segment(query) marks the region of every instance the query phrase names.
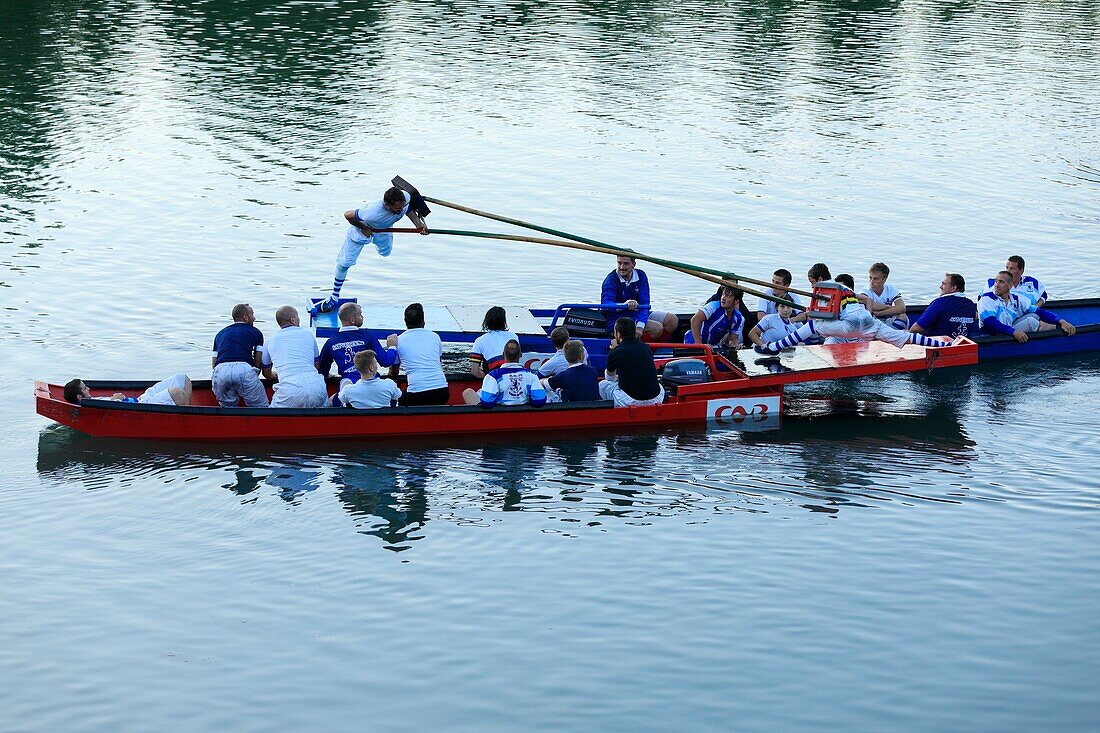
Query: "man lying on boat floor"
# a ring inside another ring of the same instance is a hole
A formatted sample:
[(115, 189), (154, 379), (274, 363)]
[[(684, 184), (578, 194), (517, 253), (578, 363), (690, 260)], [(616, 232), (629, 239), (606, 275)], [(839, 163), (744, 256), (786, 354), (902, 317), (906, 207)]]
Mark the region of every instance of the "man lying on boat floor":
[[(121, 393), (116, 393), (108, 397), (95, 398), (115, 401), (174, 406), (190, 406), (192, 395), (192, 384), (189, 378), (184, 374), (176, 374), (149, 387), (143, 394), (136, 398), (128, 397)], [(64, 386), (63, 394), (66, 401), (79, 405), (83, 399), (92, 399), (90, 391), (81, 379), (73, 379)]]

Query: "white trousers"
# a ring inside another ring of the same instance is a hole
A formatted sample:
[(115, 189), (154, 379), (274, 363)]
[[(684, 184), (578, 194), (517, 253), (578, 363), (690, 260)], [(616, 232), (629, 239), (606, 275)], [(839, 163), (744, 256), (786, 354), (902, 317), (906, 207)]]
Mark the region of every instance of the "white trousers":
[(336, 263), (339, 267), (350, 268), (355, 264), (361, 252), (365, 245), (372, 242), (380, 256), (388, 257), (392, 251), (393, 237), (392, 233), (384, 232), (374, 233), (371, 240), (361, 240), (353, 238), (351, 234), (346, 235), (344, 242), (339, 252)]
[(176, 404), (172, 398), (169, 391), (172, 388), (184, 389), (187, 378), (185, 374), (180, 373), (171, 376), (155, 384), (146, 390), (138, 399), (138, 403), (149, 404), (155, 404), (172, 406)]
[(663, 386), (659, 385), (659, 393), (655, 398), (648, 400), (637, 400), (620, 389), (617, 381), (605, 379), (599, 383), (599, 391), (601, 399), (614, 401), (615, 407), (644, 406), (659, 404), (663, 403), (665, 395)]
[(324, 407), (328, 405), (328, 396), (324, 378), (318, 373), (298, 375), (282, 379), (274, 385), (271, 408), (311, 408)]
[(212, 388), (215, 396), (222, 407), (237, 407), (239, 399), (243, 399), (246, 407), (268, 407), (268, 401), (265, 389), (258, 376), (258, 369), (245, 362), (229, 362), (218, 364), (214, 369), (212, 375)]
[(843, 313), (839, 319), (831, 321), (821, 320), (814, 320), (815, 331), (826, 339), (827, 344), (830, 337), (838, 340), (833, 342), (883, 340), (901, 348), (908, 343), (908, 332), (890, 327), (875, 318), (865, 309), (859, 308)]

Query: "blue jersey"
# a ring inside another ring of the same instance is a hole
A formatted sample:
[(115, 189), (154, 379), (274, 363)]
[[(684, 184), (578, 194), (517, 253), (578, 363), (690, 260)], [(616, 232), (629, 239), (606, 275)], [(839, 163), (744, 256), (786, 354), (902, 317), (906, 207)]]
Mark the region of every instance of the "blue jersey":
[(1034, 303), (1026, 297), (1022, 297), (1010, 291), (1007, 303), (992, 291), (988, 291), (980, 296), (977, 306), (978, 318), (981, 324), (980, 332), (984, 334), (1000, 334), (1011, 335), (1014, 330), (1014, 323), (1023, 316), (1036, 311)]
[(595, 401), (600, 399), (598, 386), (599, 378), (595, 370), (587, 364), (578, 364), (569, 367), (548, 379), (549, 386), (561, 392), (562, 402)]
[(961, 293), (952, 293), (938, 297), (932, 301), (916, 322), (927, 336), (964, 336), (976, 335), (976, 304)]
[(379, 365), (387, 367), (394, 363), (394, 353), (383, 347), (374, 333), (368, 329), (350, 328), (342, 327), (337, 334), (329, 338), (321, 349), (318, 358), (317, 369), (322, 375), (327, 375), (331, 367), (335, 362), (340, 377), (355, 382), (359, 380), (360, 374), (354, 364), (354, 357), (358, 352), (370, 349), (374, 351)]
[[(704, 321), (700, 328), (700, 334), (704, 344), (717, 345), (728, 334), (732, 334), (730, 341), (734, 341), (734, 335), (739, 343), (744, 322), (744, 318), (739, 309), (734, 309), (730, 317), (717, 301), (712, 301), (705, 304), (699, 309), (704, 315)], [(690, 330), (685, 337), (685, 343), (695, 343), (693, 334)]]
[(236, 322), (220, 330), (213, 341), (213, 354), (215, 358), (215, 365), (232, 362), (242, 362), (250, 364), (255, 364), (254, 352), (262, 349), (263, 335), (255, 326), (240, 322)]
[(638, 304), (637, 311), (603, 311), (604, 315), (608, 322), (608, 332), (613, 330), (615, 320), (620, 317), (632, 317), (638, 325), (644, 327), (651, 311), (650, 298), (650, 288), (647, 276), (642, 270), (635, 269), (629, 282), (624, 281), (617, 271), (610, 272), (604, 279), (601, 290), (601, 302), (604, 306), (613, 305), (622, 305), (629, 300), (635, 300)]
[(530, 404), (534, 406), (542, 406), (546, 401), (545, 390), (537, 376), (517, 363), (507, 363), (489, 372), (484, 379), (479, 396), (481, 406), (488, 407), (495, 404), (514, 405)]

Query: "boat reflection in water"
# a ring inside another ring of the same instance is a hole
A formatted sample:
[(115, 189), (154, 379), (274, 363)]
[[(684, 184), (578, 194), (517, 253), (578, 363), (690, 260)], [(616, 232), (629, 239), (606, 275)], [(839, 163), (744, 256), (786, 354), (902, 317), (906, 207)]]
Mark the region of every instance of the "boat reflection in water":
[(609, 522), (681, 517), (704, 521), (712, 512), (820, 512), (839, 517), (841, 510), (988, 499), (989, 488), (970, 466), (978, 451), (969, 430), (984, 429), (1027, 391), (1077, 376), (1100, 376), (1100, 361), (1059, 360), (1022, 366), (1006, 365), (820, 385), (791, 390), (782, 429), (759, 432), (739, 430), (679, 430), (612, 435), (578, 434), (541, 441), (466, 436), (409, 442), (371, 441), (362, 447), (341, 443), (297, 443), (293, 452), (271, 453), (271, 444), (235, 445), (228, 450), (208, 445), (150, 442), (134, 444), (91, 438), (60, 426), (48, 426), (39, 435), (38, 472), (68, 487), (105, 491), (158, 480), (183, 492), (205, 486), (227, 489), (243, 509), (276, 497), (291, 507), (335, 497), (360, 534), (378, 538), (386, 548), (400, 552), (426, 536), (429, 521), (486, 526), (502, 521), (499, 512), (539, 512), (556, 530), (568, 533)]

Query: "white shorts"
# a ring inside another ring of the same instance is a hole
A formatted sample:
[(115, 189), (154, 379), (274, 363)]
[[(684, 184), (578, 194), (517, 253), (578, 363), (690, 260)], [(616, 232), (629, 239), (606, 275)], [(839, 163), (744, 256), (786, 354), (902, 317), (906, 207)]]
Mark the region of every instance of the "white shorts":
[(179, 373), (172, 376), (155, 384), (146, 390), (138, 399), (138, 403), (174, 406), (176, 404), (169, 391), (172, 388), (177, 388), (184, 391), (187, 378), (185, 374)]
[(328, 396), (324, 378), (319, 373), (298, 375), (281, 380), (274, 385), (271, 408), (311, 408), (324, 407), (328, 405)]
[(1012, 327), (1025, 333), (1033, 333), (1039, 331), (1041, 326), (1041, 322), (1036, 313), (1028, 313), (1015, 320)]
[(239, 399), (243, 399), (246, 407), (268, 407), (268, 401), (265, 389), (258, 376), (259, 370), (246, 362), (228, 362), (219, 364), (214, 369), (212, 375), (212, 391), (222, 407), (237, 407)]
[(346, 268), (353, 267), (365, 245), (372, 242), (380, 256), (388, 257), (392, 251), (393, 233), (383, 232), (375, 233), (371, 240), (363, 240), (354, 238), (350, 232), (346, 236), (337, 258), (337, 265)]
[(663, 403), (665, 395), (663, 386), (659, 385), (659, 393), (655, 398), (648, 400), (637, 400), (620, 389), (617, 381), (605, 379), (599, 383), (599, 391), (601, 399), (614, 401), (614, 407), (646, 406), (659, 404)]

